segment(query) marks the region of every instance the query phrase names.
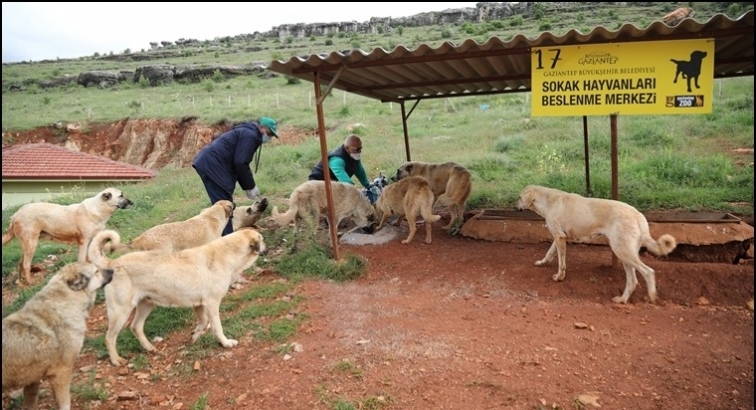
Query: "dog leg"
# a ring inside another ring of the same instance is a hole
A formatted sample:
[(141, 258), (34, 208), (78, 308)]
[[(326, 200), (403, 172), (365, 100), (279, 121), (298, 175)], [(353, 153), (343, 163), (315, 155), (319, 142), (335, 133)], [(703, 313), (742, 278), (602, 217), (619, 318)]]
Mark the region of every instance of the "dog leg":
[(426, 234), (425, 243), (429, 244), (432, 243), (432, 227), (431, 220), (427, 220), (426, 222), (425, 220), (426, 226)]
[(552, 261), (554, 256), (555, 256), (557, 248), (556, 247), (556, 240), (554, 240), (551, 245), (549, 249), (543, 259), (535, 262), (535, 266), (542, 266)]
[(21, 241), (22, 253), (19, 263), (19, 278), (23, 278), (27, 285), (32, 283), (31, 272), (31, 266), (33, 258), (38, 242), (38, 237), (39, 233), (36, 233)]
[(24, 399), (23, 405), (25, 409), (37, 409), (38, 407), (39, 392), (41, 384), (41, 382), (35, 382), (24, 387), (23, 391)]
[(409, 228), (409, 233), (408, 237), (404, 240), (401, 241), (402, 244), (409, 244), (412, 240), (417, 230), (415, 219), (414, 217), (405, 216), (408, 222)]
[(560, 281), (564, 280), (566, 273), (566, 236), (560, 235), (555, 238), (556, 248), (557, 246), (558, 262), (558, 273), (551, 278), (555, 281)]
[(221, 344), (223, 346), (227, 348), (235, 346), (238, 344), (238, 341), (234, 339), (229, 339), (224, 335), (220, 318), (219, 311), (219, 302), (212, 301), (208, 303), (205, 307), (210, 318), (211, 327), (217, 339)]
[(70, 387), (72, 368), (68, 367), (65, 370), (61, 369), (61, 372), (53, 375), (49, 379), (50, 384), (54, 394), (58, 410), (71, 410), (71, 402)]
[(130, 327), (131, 330), (137, 338), (141, 345), (146, 351), (151, 352), (155, 351), (156, 349), (149, 341), (144, 333), (144, 325), (147, 318), (156, 305), (143, 298), (137, 305), (134, 317)]
[(88, 253), (88, 244), (89, 243), (84, 240), (81, 241), (83, 242), (78, 244), (78, 261), (81, 262), (88, 262), (87, 251)]
[(614, 303), (625, 304), (627, 302), (634, 291), (637, 285), (637, 279), (636, 275), (635, 270), (632, 266), (627, 263), (623, 262), (623, 266), (626, 274), (626, 285), (624, 290), (622, 296), (612, 298)]
[(192, 343), (196, 342), (197, 339), (204, 334), (207, 327), (209, 323), (209, 318), (204, 305), (199, 305), (194, 307), (194, 312), (198, 319), (198, 323), (192, 333)]
[[(107, 311), (108, 321), (109, 321), (105, 339), (106, 346), (109, 354), (110, 360), (112, 365), (118, 367), (129, 362), (117, 354), (116, 341), (118, 335), (123, 328), (127, 321), (131, 312), (131, 309), (127, 307), (108, 306)], [(110, 300), (106, 294), (106, 301)]]

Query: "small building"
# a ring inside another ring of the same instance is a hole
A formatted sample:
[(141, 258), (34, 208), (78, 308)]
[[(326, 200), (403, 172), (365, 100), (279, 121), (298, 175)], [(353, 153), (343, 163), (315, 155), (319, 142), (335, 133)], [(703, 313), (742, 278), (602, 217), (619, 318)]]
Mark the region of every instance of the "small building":
[(109, 186), (125, 183), (148, 180), (156, 176), (156, 172), (142, 167), (116, 161), (100, 156), (83, 153), (57, 145), (46, 143), (12, 145), (2, 148), (2, 209), (27, 203), (48, 201), (57, 195), (76, 193), (96, 193)]

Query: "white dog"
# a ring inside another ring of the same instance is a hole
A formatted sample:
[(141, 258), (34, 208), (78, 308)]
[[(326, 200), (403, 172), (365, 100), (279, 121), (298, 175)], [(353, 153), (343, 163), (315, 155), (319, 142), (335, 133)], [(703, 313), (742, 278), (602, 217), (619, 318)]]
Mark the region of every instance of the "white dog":
[(626, 274), (626, 285), (622, 296), (613, 298), (614, 303), (626, 303), (637, 286), (636, 269), (641, 272), (647, 285), (650, 302), (656, 302), (657, 296), (654, 270), (642, 262), (639, 257), (640, 248), (644, 246), (652, 253), (661, 256), (667, 255), (676, 248), (675, 238), (665, 233), (657, 241), (651, 237), (646, 217), (633, 207), (620, 201), (595, 198), (586, 198), (579, 195), (541, 186), (529, 185), (520, 194), (516, 206), (518, 210), (529, 209), (544, 217), (548, 228), (554, 239), (553, 243), (542, 260), (535, 262), (536, 267), (550, 262), (557, 252), (559, 265), (557, 274), (553, 276), (553, 281), (562, 281), (565, 277), (566, 264), (565, 260), (567, 239), (577, 240), (602, 235), (606, 237), (613, 252), (622, 261)]
[(11, 218), (9, 227), (2, 239), (3, 247), (15, 237), (19, 239), (22, 251), (22, 255), (19, 264), (19, 277), (24, 279), (27, 283), (31, 283), (31, 264), (34, 253), (40, 239), (44, 239), (69, 244), (78, 244), (78, 262), (86, 262), (88, 244), (95, 235), (104, 229), (108, 220), (117, 209), (125, 209), (134, 204), (126, 198), (120, 190), (113, 188), (107, 188), (94, 196), (86, 199), (79, 203), (64, 206), (58, 204), (41, 202), (22, 205)]
[(225, 336), (222, 328), (219, 311), (222, 299), (227, 293), (231, 284), (237, 280), (243, 272), (254, 264), (260, 254), (266, 251), (262, 235), (252, 228), (245, 228), (197, 247), (174, 252), (153, 251), (131, 252), (112, 260), (103, 255), (103, 248), (107, 242), (120, 243), (118, 232), (106, 230), (97, 235), (89, 246), (89, 257), (96, 266), (113, 269), (114, 273), (113, 280), (105, 289), (108, 324), (105, 340), (111, 363), (118, 367), (126, 361), (117, 354), (116, 343), (117, 336), (125, 325), (132, 311), (136, 309), (130, 328), (146, 351), (155, 351), (154, 347), (145, 336), (143, 329), (145, 321), (155, 306), (172, 307), (193, 307), (198, 320), (192, 336), (193, 343), (200, 337), (209, 324), (218, 341), (225, 347), (234, 347), (238, 342)]

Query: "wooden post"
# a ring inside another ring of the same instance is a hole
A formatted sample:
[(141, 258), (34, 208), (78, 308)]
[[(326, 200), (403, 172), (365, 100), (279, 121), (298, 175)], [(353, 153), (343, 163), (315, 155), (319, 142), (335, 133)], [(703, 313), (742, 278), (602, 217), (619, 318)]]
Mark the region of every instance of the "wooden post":
[(335, 216), (335, 208), (332, 193), (332, 188), (330, 176), (330, 170), (328, 166), (328, 150), (326, 142), (325, 127), (324, 123), (323, 100), (321, 97), (320, 76), (319, 72), (315, 72), (314, 81), (314, 89), (316, 100), (316, 108), (318, 124), (318, 131), (320, 140), (321, 156), (321, 160), (323, 165), (324, 181), (325, 188), (328, 206), (329, 224), (329, 229), (335, 260), (339, 262), (340, 258), (338, 243), (338, 237), (337, 232), (338, 228)]
[[(612, 186), (611, 199), (618, 200), (618, 147), (617, 112), (610, 115), (611, 143), (611, 178)], [(615, 269), (618, 265), (618, 258), (612, 251), (612, 265)]]

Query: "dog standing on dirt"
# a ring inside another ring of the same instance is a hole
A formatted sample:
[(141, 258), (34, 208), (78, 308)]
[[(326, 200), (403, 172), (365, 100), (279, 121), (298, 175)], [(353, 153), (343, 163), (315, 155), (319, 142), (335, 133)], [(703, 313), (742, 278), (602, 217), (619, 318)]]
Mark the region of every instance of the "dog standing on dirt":
[[(312, 217), (316, 224), (322, 212), (328, 214), (328, 203), (325, 188), (325, 181), (315, 180), (309, 180), (298, 186), (291, 194), (289, 200), (289, 209), (284, 213), (280, 213), (275, 206), (272, 211), (272, 220), (277, 225), (283, 227), (299, 218), (305, 219)], [(333, 181), (331, 183), (332, 193), (335, 209), (336, 227), (343, 218), (351, 216), (355, 223), (367, 233), (372, 233), (377, 223), (375, 211), (368, 198), (362, 195), (360, 189), (349, 184)]]
[(78, 262), (65, 265), (41, 290), (25, 303), (24, 307), (2, 319), (2, 392), (24, 387), (24, 409), (37, 409), (41, 380), (49, 379), (55, 398), (57, 410), (71, 410), (70, 385), (74, 363), (83, 346), (89, 313), (94, 304), (97, 290), (109, 283), (113, 277), (113, 269), (98, 269), (94, 264)]
[(233, 215), (235, 206), (233, 202), (226, 200), (220, 200), (211, 206), (202, 210), (199, 214), (186, 220), (157, 225), (147, 230), (126, 245), (114, 242), (109, 244), (113, 251), (122, 251), (129, 250), (140, 251), (155, 250), (170, 252), (196, 247), (210, 242), (215, 239), (220, 238), (229, 218)]
[(434, 195), (434, 206), (440, 195), (445, 194), (445, 198), (440, 201), (448, 206), (450, 213), (450, 223), (442, 228), (447, 230), (453, 226), (460, 228), (464, 220), (466, 202), (471, 192), (471, 173), (464, 167), (454, 162), (436, 163), (429, 163), (417, 161), (410, 161), (403, 164), (398, 168), (396, 173), (391, 179), (397, 181), (410, 176), (421, 176), (427, 180)]
[(96, 234), (104, 229), (108, 220), (117, 209), (124, 209), (134, 205), (132, 201), (125, 197), (120, 190), (113, 188), (107, 188), (94, 196), (86, 199), (79, 203), (68, 205), (41, 202), (31, 203), (21, 206), (11, 218), (8, 230), (3, 234), (2, 241), (3, 247), (15, 237), (19, 239), (22, 252), (18, 267), (19, 275), (27, 284), (31, 283), (31, 265), (35, 250), (40, 239), (78, 245), (78, 262), (86, 262), (88, 244)]
[(533, 185), (529, 185), (521, 191), (516, 206), (517, 210), (529, 209), (544, 217), (548, 228), (554, 239), (544, 258), (534, 263), (537, 267), (550, 262), (556, 253), (559, 261), (558, 273), (552, 277), (554, 281), (564, 281), (566, 268), (566, 243), (568, 239), (579, 240), (601, 235), (606, 237), (613, 252), (622, 261), (626, 275), (626, 283), (623, 295), (612, 299), (616, 303), (626, 303), (637, 286), (636, 268), (641, 273), (647, 285), (649, 300), (654, 304), (657, 300), (657, 294), (654, 270), (641, 261), (639, 255), (640, 248), (644, 246), (652, 253), (659, 256), (667, 255), (676, 248), (676, 239), (670, 235), (665, 234), (655, 241), (650, 235), (648, 223), (644, 215), (631, 206), (620, 201), (596, 198), (588, 198), (556, 189)]
[(412, 240), (417, 230), (415, 222), (418, 214), (423, 217), (426, 227), (426, 235), (425, 242), (429, 244), (433, 241), (431, 235), (432, 227), (431, 223), (439, 220), (441, 216), (432, 214), (432, 208), (434, 201), (434, 195), (427, 180), (418, 176), (410, 176), (402, 179), (385, 187), (375, 204), (376, 212), (380, 220), (377, 230), (381, 228), (391, 215), (398, 215), (397, 224), (401, 221), (402, 217), (406, 217), (409, 227), (409, 236), (400, 243), (409, 244)]
[(250, 206), (239, 206), (234, 210), (232, 222), (234, 232), (245, 227), (256, 227), (256, 223), (260, 220), (269, 203), (266, 197), (261, 199)]
[(192, 342), (196, 341), (203, 333), (209, 324), (219, 342), (225, 347), (237, 346), (238, 341), (225, 337), (221, 324), (219, 310), (222, 299), (227, 293), (231, 284), (237, 281), (243, 272), (254, 264), (260, 254), (266, 251), (262, 235), (254, 229), (244, 228), (203, 245), (177, 252), (145, 251), (128, 253), (113, 260), (103, 256), (103, 248), (108, 241), (120, 243), (119, 233), (111, 230), (102, 231), (92, 242), (89, 249), (89, 258), (98, 266), (113, 269), (114, 275), (112, 282), (105, 289), (108, 326), (105, 340), (111, 363), (117, 367), (127, 362), (117, 353), (116, 338), (125, 325), (132, 310), (136, 309), (130, 328), (144, 349), (149, 352), (156, 350), (143, 333), (145, 321), (155, 306), (172, 307), (193, 307), (199, 321), (192, 333)]

